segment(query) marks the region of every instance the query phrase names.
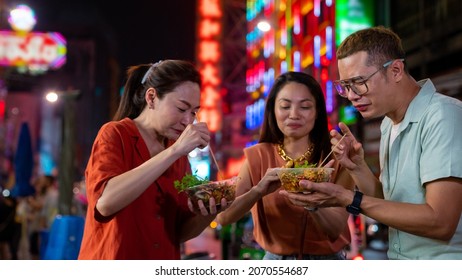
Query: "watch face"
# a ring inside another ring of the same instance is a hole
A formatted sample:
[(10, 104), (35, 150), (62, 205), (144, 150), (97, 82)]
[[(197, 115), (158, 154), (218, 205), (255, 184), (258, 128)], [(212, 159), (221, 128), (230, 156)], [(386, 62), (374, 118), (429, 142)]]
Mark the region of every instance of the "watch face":
[(348, 205), (346, 209), (347, 211), (348, 212), (352, 214), (357, 215), (360, 213), (360, 209), (351, 205)]
[(348, 212), (355, 215), (359, 215), (361, 211), (360, 206), (362, 199), (362, 193), (358, 191), (355, 191), (354, 199), (353, 200), (352, 204), (348, 205), (346, 208), (347, 212)]

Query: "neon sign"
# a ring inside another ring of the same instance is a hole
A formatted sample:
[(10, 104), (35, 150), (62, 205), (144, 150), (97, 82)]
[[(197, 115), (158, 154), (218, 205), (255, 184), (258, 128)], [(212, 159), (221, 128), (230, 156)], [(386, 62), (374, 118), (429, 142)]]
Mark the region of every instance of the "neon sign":
[(356, 31), (362, 29), (370, 27), (374, 25), (374, 1), (370, 0), (337, 0), (336, 3), (336, 44), (339, 45), (347, 36)]
[[(269, 89), (277, 76), (288, 71), (303, 71), (309, 73), (319, 81), (325, 95), (327, 113), (331, 114), (335, 109), (335, 97), (332, 85), (332, 76), (336, 73), (332, 62), (336, 60), (335, 53), (335, 6), (333, 0), (288, 0), (272, 1), (256, 0), (247, 0), (247, 16), (248, 24), (247, 43), (247, 56), (248, 68), (246, 74), (246, 89), (254, 102), (246, 107), (246, 128), (255, 129), (261, 125), (262, 117), (256, 116), (259, 114), (264, 115), (259, 99), (267, 96)], [(273, 27), (263, 35), (256, 27), (262, 17)], [(366, 1), (372, 0), (342, 0), (351, 2)]]
[(7, 66), (24, 67), (46, 69), (50, 68), (55, 69), (59, 68), (66, 62), (66, 41), (62, 35), (56, 32), (50, 33), (37, 33), (33, 32), (24, 34), (8, 31), (0, 31), (0, 65)]
[(203, 90), (201, 97), (201, 101), (200, 120), (207, 122), (210, 131), (215, 132), (221, 129), (222, 119), (220, 84), (222, 80), (221, 75), (220, 63), (221, 53), (220, 36), (222, 29), (221, 16), (222, 18), (222, 10), (219, 0), (200, 0), (198, 4), (198, 58), (198, 66), (202, 76)]

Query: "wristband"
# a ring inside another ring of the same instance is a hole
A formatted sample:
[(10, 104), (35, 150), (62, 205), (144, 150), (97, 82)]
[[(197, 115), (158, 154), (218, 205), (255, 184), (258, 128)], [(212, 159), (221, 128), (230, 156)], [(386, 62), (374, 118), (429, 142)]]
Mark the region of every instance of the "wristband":
[(360, 203), (361, 205), (363, 193), (359, 191), (355, 191), (354, 197), (352, 203), (346, 207), (347, 212), (348, 212), (356, 216), (357, 214), (358, 216), (361, 212)]

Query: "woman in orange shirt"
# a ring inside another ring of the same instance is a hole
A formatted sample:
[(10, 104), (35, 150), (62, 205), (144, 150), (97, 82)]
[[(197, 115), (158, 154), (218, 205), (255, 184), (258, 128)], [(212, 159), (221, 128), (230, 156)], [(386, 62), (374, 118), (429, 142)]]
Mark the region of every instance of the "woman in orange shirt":
[[(274, 168), (305, 163), (320, 163), (331, 149), (324, 95), (318, 82), (311, 76), (302, 72), (287, 72), (278, 77), (271, 88), (267, 99), (259, 143), (244, 150), (246, 160), (240, 170), (236, 193), (237, 198), (227, 210), (219, 214), (217, 218), (218, 222), (224, 225), (237, 221), (250, 210), (253, 218), (255, 240), (266, 252), (264, 259), (312, 259), (316, 260), (333, 259), (345, 259), (346, 255), (344, 249), (350, 242), (350, 235), (347, 223), (348, 215), (344, 208), (311, 209), (305, 204), (291, 201), (284, 195), (276, 191), (281, 184)], [(353, 181), (346, 171), (336, 163), (336, 175), (334, 181), (349, 188), (353, 189)]]
[[(210, 133), (205, 122), (193, 123), (200, 104), (200, 89), (201, 81), (199, 72), (191, 62), (177, 60), (166, 60), (151, 65), (145, 64), (129, 68), (127, 72), (127, 80), (118, 110), (113, 121), (104, 124), (95, 139), (85, 174), (88, 200), (88, 209), (79, 259), (180, 259), (180, 243), (199, 235), (218, 213), (212, 198), (209, 210), (202, 207), (200, 213), (193, 213), (188, 206), (188, 199), (174, 188), (174, 181), (178, 180), (191, 171), (187, 156), (194, 148), (207, 146), (210, 140)], [(226, 209), (226, 200), (221, 205)]]

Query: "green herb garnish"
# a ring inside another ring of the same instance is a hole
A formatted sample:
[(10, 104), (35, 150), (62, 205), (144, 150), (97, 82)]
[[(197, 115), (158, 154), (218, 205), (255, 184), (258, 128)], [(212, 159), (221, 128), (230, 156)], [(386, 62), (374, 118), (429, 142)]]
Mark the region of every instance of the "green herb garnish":
[(316, 166), (317, 165), (313, 163), (311, 164), (307, 161), (302, 162), (304, 163), (295, 163), (294, 169), (295, 168), (315, 168)]
[(180, 192), (192, 187), (210, 182), (207, 177), (203, 178), (200, 177), (195, 174), (186, 174), (182, 179), (181, 181), (178, 180), (174, 181), (174, 187)]

